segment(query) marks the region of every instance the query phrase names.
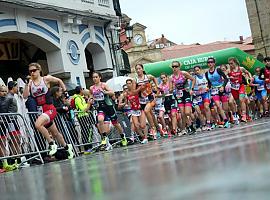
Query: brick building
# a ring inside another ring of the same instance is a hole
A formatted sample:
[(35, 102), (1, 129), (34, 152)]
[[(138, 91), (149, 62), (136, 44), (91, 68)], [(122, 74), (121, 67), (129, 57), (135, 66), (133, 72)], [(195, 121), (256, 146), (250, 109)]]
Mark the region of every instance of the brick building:
[(256, 55), (261, 54), (264, 56), (270, 56), (270, 1), (268, 0), (246, 0), (246, 4), (250, 23), (252, 33), (253, 41), (253, 42), (255, 46)]

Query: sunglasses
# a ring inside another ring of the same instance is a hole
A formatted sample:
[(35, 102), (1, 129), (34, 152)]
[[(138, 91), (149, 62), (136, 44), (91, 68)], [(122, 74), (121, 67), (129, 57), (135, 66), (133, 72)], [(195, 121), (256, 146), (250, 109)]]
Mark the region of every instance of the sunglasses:
[(175, 66), (177, 65), (173, 66), (171, 67), (173, 68), (178, 68), (180, 66)]
[(124, 88), (122, 89), (127, 90), (129, 88)]
[(29, 70), (30, 75), (31, 73), (35, 73), (38, 69), (31, 69), (33, 70)]
[(208, 61), (207, 63), (209, 64), (210, 63), (216, 63), (213, 61)]

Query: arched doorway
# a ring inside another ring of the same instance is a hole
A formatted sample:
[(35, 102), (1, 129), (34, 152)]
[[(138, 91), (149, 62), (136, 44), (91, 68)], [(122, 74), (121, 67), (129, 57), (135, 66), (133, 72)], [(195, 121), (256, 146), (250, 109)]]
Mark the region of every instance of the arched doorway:
[(38, 62), (41, 64), (43, 73), (45, 75), (49, 73), (47, 58), (46, 52), (57, 50), (57, 47), (52, 44), (45, 39), (31, 33), (25, 33), (25, 34), (17, 32), (6, 32), (0, 34), (0, 76), (5, 83), (10, 76), (14, 80), (20, 78), (24, 79), (28, 74), (28, 64), (32, 62)]
[(102, 77), (103, 77), (102, 81), (105, 81), (111, 78), (112, 76), (112, 71), (113, 69), (108, 67), (108, 62), (111, 62), (110, 57), (107, 55), (106, 54), (103, 48), (97, 43), (90, 43), (86, 46), (85, 50), (85, 54), (87, 66), (87, 68), (89, 71), (89, 77), (85, 77), (86, 84), (87, 88), (91, 85), (92, 85), (92, 78), (91, 78), (93, 71), (97, 71), (102, 73)]

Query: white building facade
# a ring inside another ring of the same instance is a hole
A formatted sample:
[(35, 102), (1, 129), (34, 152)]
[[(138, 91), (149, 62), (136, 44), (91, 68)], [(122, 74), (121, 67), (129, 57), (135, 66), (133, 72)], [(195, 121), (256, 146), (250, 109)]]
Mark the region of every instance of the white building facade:
[[(8, 69), (6, 63), (8, 59), (12, 66), (13, 61), (19, 67), (27, 68), (28, 62), (39, 62), (42, 66), (44, 74), (50, 74), (61, 78), (66, 83), (72, 83), (86, 88), (87, 79), (89, 84), (89, 75), (91, 71), (100, 71), (107, 79), (113, 76), (114, 64), (114, 59), (110, 48), (113, 24), (116, 24), (118, 20), (114, 7), (113, 0), (5, 0), (0, 2), (0, 67)], [(21, 74), (25, 74), (27, 69), (19, 70)], [(0, 71), (0, 76), (5, 72)], [(13, 71), (18, 69), (14, 67)]]

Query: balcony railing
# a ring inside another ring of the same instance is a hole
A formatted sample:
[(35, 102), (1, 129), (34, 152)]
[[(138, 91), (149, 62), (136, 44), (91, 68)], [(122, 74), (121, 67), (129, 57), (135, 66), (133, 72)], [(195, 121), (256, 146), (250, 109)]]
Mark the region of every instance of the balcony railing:
[(32, 4), (36, 3), (37, 4), (42, 4), (50, 6), (54, 6), (67, 9), (79, 11), (90, 11), (93, 13), (101, 14), (106, 14), (115, 15), (115, 13), (113, 5), (113, 0), (49, 0), (51, 1), (45, 0), (19, 0), (21, 4), (23, 4), (27, 5), (29, 3), (27, 2), (32, 2)]

